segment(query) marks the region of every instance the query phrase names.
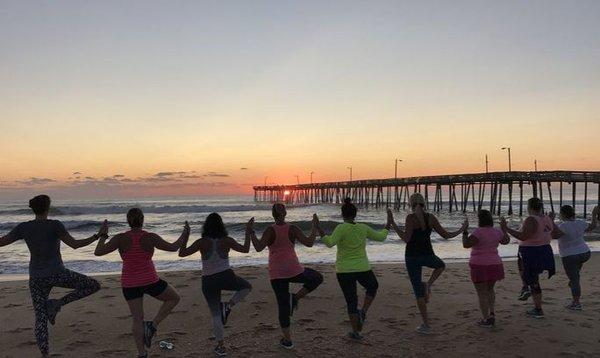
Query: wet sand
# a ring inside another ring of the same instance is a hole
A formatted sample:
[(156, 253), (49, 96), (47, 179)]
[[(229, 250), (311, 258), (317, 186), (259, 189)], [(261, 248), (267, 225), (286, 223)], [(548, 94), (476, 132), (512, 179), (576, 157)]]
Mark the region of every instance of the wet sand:
[[(558, 273), (550, 280), (542, 279), (546, 318), (537, 320), (523, 315), (531, 304), (518, 301), (516, 297), (521, 286), (515, 262), (505, 261), (507, 277), (497, 285), (497, 326), (489, 331), (474, 324), (480, 317), (475, 293), (466, 263), (451, 263), (434, 288), (429, 307), (432, 319), (433, 333), (427, 337), (417, 334), (414, 329), (421, 322), (403, 264), (378, 264), (373, 267), (380, 283), (380, 291), (369, 313), (364, 331), (366, 341), (362, 344), (348, 341), (345, 336), (349, 329), (344, 301), (332, 265), (312, 265), (325, 275), (325, 283), (300, 303), (300, 308), (291, 321), (296, 348), (292, 351), (284, 351), (277, 346), (280, 335), (277, 319), (275, 299), (268, 280), (266, 267), (247, 267), (236, 269), (237, 273), (250, 281), (254, 288), (245, 301), (237, 305), (226, 328), (226, 343), (230, 357), (491, 357), (600, 357), (600, 254), (595, 254), (584, 268), (582, 281), (584, 312), (572, 312), (563, 308), (570, 294), (562, 266), (558, 264)], [(54, 357), (135, 357), (136, 353), (130, 333), (130, 317), (120, 289), (119, 276), (99, 276), (103, 289), (93, 296), (64, 307), (57, 319), (56, 325), (50, 327), (50, 345)], [(150, 357), (211, 357), (213, 345), (209, 312), (200, 291), (200, 271), (162, 272), (162, 277), (171, 283), (183, 297), (181, 303), (159, 328)], [(27, 281), (0, 282), (0, 357), (39, 357), (33, 334), (33, 315)], [(157, 310), (158, 302), (148, 297), (145, 301), (146, 314), (150, 318)], [(175, 345), (174, 351), (161, 351), (157, 343), (161, 340), (168, 340)], [(55, 289), (51, 296), (59, 295), (63, 290)]]

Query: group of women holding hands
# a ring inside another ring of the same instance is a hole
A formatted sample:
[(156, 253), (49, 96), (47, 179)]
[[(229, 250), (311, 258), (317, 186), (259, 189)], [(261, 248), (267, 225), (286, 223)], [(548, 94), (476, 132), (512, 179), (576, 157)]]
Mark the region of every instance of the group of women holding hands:
[[(544, 216), (541, 201), (535, 197), (528, 201), (528, 216), (519, 230), (509, 228), (503, 217), (499, 228), (495, 228), (492, 214), (485, 209), (478, 212), (478, 228), (469, 232), (467, 219), (457, 231), (447, 231), (434, 215), (427, 212), (424, 198), (416, 192), (409, 200), (411, 210), (402, 228), (396, 224), (392, 212), (388, 209), (385, 229), (376, 230), (365, 224), (355, 222), (357, 207), (347, 198), (341, 208), (343, 221), (330, 234), (324, 231), (317, 216), (313, 215), (311, 232), (307, 235), (297, 226), (286, 222), (286, 208), (282, 203), (273, 204), (272, 211), (274, 222), (258, 237), (255, 232), (253, 217), (246, 226), (245, 240), (242, 245), (229, 236), (221, 217), (216, 213), (209, 214), (204, 223), (201, 238), (189, 244), (190, 228), (186, 221), (181, 236), (172, 244), (156, 234), (143, 230), (144, 214), (139, 208), (130, 209), (126, 216), (131, 230), (108, 237), (108, 222), (104, 222), (98, 233), (86, 239), (75, 240), (59, 221), (47, 219), (51, 199), (43, 194), (30, 200), (30, 206), (36, 216), (34, 220), (20, 224), (0, 240), (0, 247), (21, 239), (25, 241), (31, 253), (30, 268), (30, 289), (36, 317), (35, 334), (42, 357), (49, 354), (47, 322), (53, 324), (60, 309), (67, 304), (97, 292), (101, 288), (97, 280), (64, 268), (60, 254), (60, 241), (75, 249), (98, 241), (94, 254), (101, 256), (118, 250), (123, 262), (121, 282), (123, 294), (131, 312), (133, 337), (140, 357), (145, 357), (160, 324), (181, 300), (175, 289), (158, 276), (152, 260), (154, 250), (176, 251), (183, 257), (200, 253), (202, 264), (202, 290), (211, 313), (216, 345), (213, 352), (220, 357), (226, 355), (223, 330), (234, 307), (251, 292), (252, 287), (249, 282), (235, 274), (230, 265), (229, 254), (231, 250), (248, 254), (251, 243), (258, 252), (268, 248), (268, 273), (277, 304), (278, 318), (282, 333), (280, 347), (294, 349), (290, 326), (291, 318), (304, 298), (323, 283), (322, 273), (301, 264), (296, 254), (295, 245), (313, 246), (317, 237), (328, 247), (337, 246), (335, 267), (337, 279), (345, 300), (351, 328), (348, 338), (359, 341), (363, 339), (361, 333), (378, 290), (378, 280), (371, 268), (366, 250), (367, 240), (385, 241), (391, 229), (405, 242), (405, 264), (422, 320), (416, 332), (427, 335), (431, 330), (427, 309), (433, 286), (444, 270), (446, 264), (435, 254), (431, 241), (433, 231), (446, 240), (462, 234), (463, 247), (472, 249), (469, 263), (471, 277), (478, 295), (482, 318), (476, 323), (483, 327), (493, 327), (495, 323), (495, 283), (504, 278), (504, 270), (497, 246), (508, 244), (510, 235), (519, 241), (518, 259), (523, 288), (519, 298), (524, 300), (533, 295), (534, 307), (526, 314), (539, 319), (544, 316), (539, 275), (547, 270), (551, 277), (555, 272), (554, 257), (550, 243), (553, 238), (558, 239), (559, 251), (572, 293), (572, 301), (567, 305), (568, 309), (581, 310), (580, 272), (583, 264), (590, 258), (590, 251), (583, 238), (585, 232), (594, 229), (598, 221), (598, 207), (594, 208), (592, 223), (576, 219), (573, 207), (566, 205), (560, 209), (561, 224), (556, 225), (553, 214)], [(153, 320), (144, 320), (143, 298), (147, 294), (163, 302)], [(74, 290), (60, 299), (49, 299), (52, 287), (66, 287)], [(363, 302), (359, 304), (357, 283), (366, 290)], [(428, 279), (423, 281), (423, 266), (433, 269)], [(224, 301), (221, 295), (224, 290), (234, 292), (229, 300)], [(290, 283), (303, 284), (297, 292), (290, 292)]]

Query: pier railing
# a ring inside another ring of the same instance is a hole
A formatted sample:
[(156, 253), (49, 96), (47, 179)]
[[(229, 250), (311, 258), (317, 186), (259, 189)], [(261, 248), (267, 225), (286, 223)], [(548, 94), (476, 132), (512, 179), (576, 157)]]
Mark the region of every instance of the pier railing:
[[(350, 197), (356, 203), (364, 206), (391, 207), (396, 210), (405, 209), (410, 195), (416, 192), (423, 194), (429, 210), (465, 211), (486, 208), (499, 216), (505, 208), (507, 214), (512, 215), (517, 209), (520, 216), (524, 211), (524, 187), (533, 197), (538, 197), (550, 205), (549, 209), (555, 212), (564, 202), (577, 207), (579, 203), (583, 208), (583, 215), (587, 216), (589, 204), (593, 201), (600, 206), (600, 171), (539, 171), (535, 172), (511, 171), (500, 172), (409, 177), (401, 178), (377, 179), (286, 185), (254, 186), (254, 199), (258, 202), (284, 202), (294, 204), (341, 203), (345, 197)], [(583, 202), (576, 200), (578, 183), (583, 186)], [(588, 198), (588, 190), (597, 185), (597, 199)], [(564, 197), (563, 186), (570, 186), (570, 198)], [(558, 198), (553, 197), (558, 190)], [(503, 197), (504, 187), (507, 191)]]

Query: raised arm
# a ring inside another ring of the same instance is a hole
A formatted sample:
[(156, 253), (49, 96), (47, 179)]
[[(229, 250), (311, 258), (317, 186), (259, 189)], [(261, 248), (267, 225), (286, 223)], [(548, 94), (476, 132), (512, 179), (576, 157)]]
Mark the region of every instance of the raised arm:
[(107, 242), (108, 236), (106, 235), (101, 236), (96, 246), (94, 253), (95, 256), (103, 256), (108, 254), (118, 249), (120, 245), (121, 240), (124, 235), (122, 234), (118, 234), (114, 236)]
[(332, 247), (338, 244), (342, 237), (341, 226), (341, 225), (336, 226), (336, 227), (331, 235), (327, 235), (323, 236), (322, 237), (321, 239), (326, 246), (331, 248)]
[(476, 245), (479, 241), (479, 239), (475, 236), (471, 234), (470, 236), (467, 230), (464, 231), (463, 232), (462, 239), (463, 247), (466, 248), (471, 248)]
[(290, 235), (293, 239), (298, 241), (307, 247), (312, 247), (314, 244), (316, 237), (316, 230), (314, 227), (312, 228), (309, 236), (306, 236), (303, 232), (299, 227), (295, 225), (291, 225), (290, 228)]
[(556, 224), (555, 221), (555, 213), (553, 212), (552, 211), (549, 215), (550, 219), (551, 217), (552, 226), (552, 230), (551, 234), (553, 239), (557, 239), (563, 236), (564, 234)]
[(507, 234), (509, 234), (517, 239), (521, 241), (525, 241), (531, 238), (534, 233), (536, 232), (537, 228), (537, 223), (533, 217), (529, 217), (524, 221), (523, 226), (521, 231), (509, 228), (507, 224), (506, 220), (503, 216), (501, 219), (501, 227), (503, 231)]
[(466, 218), (462, 225), (460, 229), (457, 230), (452, 232), (448, 232), (445, 228), (443, 228), (439, 222), (439, 220), (433, 215), (429, 215), (429, 216), (431, 220), (431, 224), (433, 228), (441, 237), (445, 239), (449, 239), (453, 238), (457, 236), (463, 232), (468, 228), (468, 221)]
[(590, 232), (595, 229), (598, 223), (598, 220), (600, 220), (600, 210), (598, 206), (595, 206), (592, 211), (592, 220), (590, 224), (588, 226), (586, 230), (586, 232)]
[(19, 237), (15, 235), (11, 233), (8, 234), (4, 236), (0, 237), (0, 247), (6, 246), (10, 244), (11, 244), (19, 239)]
[(500, 241), (500, 244), (505, 245), (509, 244), (510, 242), (510, 236), (505, 232), (503, 232), (503, 236)]
[(386, 224), (386, 228), (381, 230), (375, 230), (368, 225), (365, 225), (367, 229), (367, 238), (371, 240), (380, 242), (385, 241), (387, 237), (389, 232), (389, 227), (387, 227), (392, 225), (388, 222), (388, 224)]
[(76, 249), (87, 246), (94, 242), (102, 237), (106, 238), (108, 231), (108, 223), (105, 219), (98, 232), (98, 233), (91, 236), (85, 239), (78, 240), (72, 237), (62, 225), (63, 224), (59, 224), (62, 226), (60, 237), (59, 235), (60, 240), (70, 247)]
[(189, 239), (190, 232), (190, 228), (187, 220), (184, 225), (184, 228), (180, 236), (175, 242), (171, 243), (168, 242), (158, 235), (154, 233), (149, 234), (152, 239), (154, 247), (159, 250), (171, 252), (175, 252), (179, 250), (182, 245)]
[(246, 240), (250, 238), (252, 243), (254, 247), (257, 252), (261, 252), (263, 250), (269, 245), (273, 243), (275, 238), (275, 234), (274, 229), (270, 226), (264, 231), (262, 235), (260, 241), (256, 236), (253, 226), (253, 219), (252, 224), (248, 225), (246, 231)]
[(185, 240), (180, 248), (178, 253), (179, 257), (186, 257), (191, 255), (199, 251), (201, 243), (201, 239), (197, 239), (191, 246), (187, 247), (187, 244), (188, 240)]
[[(394, 219), (392, 211), (389, 208), (387, 212), (388, 217), (388, 221), (386, 227), (388, 229), (391, 227), (403, 241), (407, 242), (410, 241), (410, 237), (412, 234), (412, 219), (410, 222), (410, 226), (409, 224), (408, 215), (405, 224), (405, 230), (407, 231), (402, 231), (399, 226), (398, 227)], [(410, 230), (410, 235), (408, 232), (409, 228)]]

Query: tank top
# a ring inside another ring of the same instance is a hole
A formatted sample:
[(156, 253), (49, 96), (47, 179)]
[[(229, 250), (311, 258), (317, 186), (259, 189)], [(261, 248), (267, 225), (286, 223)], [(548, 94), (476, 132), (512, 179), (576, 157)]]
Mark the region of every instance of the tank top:
[(289, 237), (290, 224), (279, 225), (275, 224), (271, 226), (275, 232), (275, 238), (272, 244), (268, 246), (269, 252), (269, 274), (271, 279), (291, 278), (298, 275), (304, 271), (304, 269), (300, 264), (295, 251), (294, 246)]
[(122, 284), (122, 287), (126, 288), (146, 286), (158, 282), (159, 278), (152, 260), (153, 252), (149, 252), (143, 249), (140, 244), (141, 239), (148, 233), (142, 230), (138, 230), (134, 231), (130, 231), (126, 233), (131, 240), (131, 247), (125, 252), (121, 253), (121, 257), (123, 261), (121, 280)]
[(551, 219), (547, 216), (537, 216), (533, 215), (529, 216), (535, 219), (537, 223), (537, 228), (535, 232), (531, 238), (525, 241), (519, 241), (519, 246), (542, 246), (550, 244), (552, 240), (552, 235), (553, 225)]
[(413, 230), (410, 241), (406, 245), (405, 256), (409, 257), (434, 255), (433, 249), (430, 236), (431, 236), (432, 230), (429, 226), (429, 214), (425, 212), (424, 216), (425, 222), (425, 228), (418, 228)]
[(478, 243), (471, 248), (471, 254), (469, 263), (475, 265), (497, 265), (503, 263), (498, 253), (498, 248), (500, 241), (504, 236), (503, 232), (501, 230), (491, 227), (479, 227), (471, 234), (478, 238)]
[(209, 238), (211, 241), (211, 247), (209, 251), (206, 255), (202, 255), (202, 276), (207, 276), (222, 272), (230, 269), (229, 257), (228, 253), (221, 252), (219, 249), (220, 239)]

